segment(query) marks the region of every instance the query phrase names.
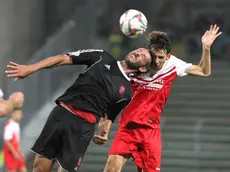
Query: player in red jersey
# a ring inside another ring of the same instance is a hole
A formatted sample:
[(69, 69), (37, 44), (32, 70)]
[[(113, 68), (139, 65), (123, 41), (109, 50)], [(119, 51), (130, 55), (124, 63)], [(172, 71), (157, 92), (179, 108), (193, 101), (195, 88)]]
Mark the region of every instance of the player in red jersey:
[[(194, 65), (183, 61), (170, 54), (171, 44), (168, 35), (163, 32), (153, 32), (149, 34), (149, 49), (154, 52), (156, 57), (155, 59), (157, 71), (153, 76), (131, 76), (133, 81), (133, 101), (124, 109), (119, 122), (119, 128), (114, 139), (109, 152), (109, 156), (105, 168), (105, 172), (120, 172), (127, 160), (132, 157), (139, 170), (137, 171), (152, 172), (160, 172), (161, 156), (161, 142), (160, 119), (164, 106), (167, 101), (173, 80), (178, 77), (182, 77), (186, 75), (201, 76), (205, 77), (211, 75), (211, 61), (210, 48), (214, 41), (221, 33), (216, 25), (214, 25), (203, 35), (202, 40), (203, 53), (199, 65)], [(110, 120), (104, 119), (100, 124), (100, 135), (94, 136), (93, 141), (98, 144), (103, 144), (107, 141), (112, 122)]]
[[(18, 172), (16, 171), (22, 172), (26, 172), (27, 170), (25, 166), (24, 159), (22, 154), (20, 150), (20, 127), (19, 123), (20, 123), (22, 117), (22, 113), (21, 109), (17, 109), (13, 111), (11, 115), (11, 118), (5, 123), (3, 136), (4, 144), (3, 153), (4, 151), (4, 161), (8, 172)], [(17, 92), (10, 95), (17, 97), (18, 101), (19, 99), (21, 104), (22, 105), (24, 101), (24, 96), (21, 92)]]

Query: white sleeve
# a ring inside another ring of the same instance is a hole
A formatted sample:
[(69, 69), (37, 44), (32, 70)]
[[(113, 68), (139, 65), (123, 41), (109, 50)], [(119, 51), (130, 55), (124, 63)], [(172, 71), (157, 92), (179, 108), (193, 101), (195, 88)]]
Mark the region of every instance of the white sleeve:
[(1, 89), (0, 87), (0, 99), (2, 99), (4, 95), (2, 90)]
[(177, 73), (179, 77), (182, 77), (187, 75), (187, 73), (185, 73), (186, 69), (187, 69), (192, 66), (192, 63), (188, 63), (180, 59), (176, 58), (175, 60), (176, 68)]
[(13, 129), (12, 125), (6, 125), (4, 129), (3, 138), (5, 140), (12, 140), (13, 136)]

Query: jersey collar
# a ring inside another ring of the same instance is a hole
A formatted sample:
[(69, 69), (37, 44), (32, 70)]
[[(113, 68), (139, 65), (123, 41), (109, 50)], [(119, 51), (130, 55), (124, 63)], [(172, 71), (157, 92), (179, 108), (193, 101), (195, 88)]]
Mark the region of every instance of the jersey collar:
[(125, 78), (129, 81), (130, 81), (130, 79), (127, 74), (126, 74), (122, 68), (120, 61), (117, 61), (117, 64), (121, 72)]

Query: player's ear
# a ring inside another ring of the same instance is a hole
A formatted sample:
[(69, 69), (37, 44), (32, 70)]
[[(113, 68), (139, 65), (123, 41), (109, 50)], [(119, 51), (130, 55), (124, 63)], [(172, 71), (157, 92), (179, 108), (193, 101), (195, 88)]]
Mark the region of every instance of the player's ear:
[(167, 56), (167, 60), (170, 58), (171, 54), (169, 53)]
[(146, 73), (147, 72), (147, 68), (145, 67), (139, 67), (139, 71), (142, 73)]

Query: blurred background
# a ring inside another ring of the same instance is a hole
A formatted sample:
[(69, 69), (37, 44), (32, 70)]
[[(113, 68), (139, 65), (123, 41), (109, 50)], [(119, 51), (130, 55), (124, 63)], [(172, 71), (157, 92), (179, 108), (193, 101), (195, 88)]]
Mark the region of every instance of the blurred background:
[[(147, 33), (153, 30), (159, 30), (167, 32), (171, 37), (173, 44), (172, 54), (188, 62), (198, 63), (201, 56), (201, 37), (210, 24), (218, 24), (223, 32), (222, 36), (215, 42), (212, 48), (212, 76), (207, 78), (198, 78), (188, 77), (176, 80), (173, 86), (169, 100), (165, 108), (161, 124), (163, 135), (162, 172), (230, 172), (230, 166), (230, 64), (230, 23), (228, 22), (230, 14), (230, 0), (148, 0), (142, 1), (134, 0), (34, 0), (0, 0), (0, 86), (5, 94), (4, 98), (8, 98), (9, 94), (15, 91), (21, 91), (25, 94), (24, 117), (21, 124), (22, 128), (21, 147), (27, 161), (27, 166), (30, 172), (34, 156), (30, 151), (30, 148), (39, 134), (49, 113), (54, 105), (54, 100), (72, 83), (84, 66), (62, 67), (57, 69), (41, 71), (24, 80), (16, 82), (7, 78), (4, 72), (9, 61), (13, 61), (17, 63), (28, 64), (39, 61), (49, 56), (83, 48), (99, 48), (104, 49), (113, 54), (115, 58), (122, 59), (127, 52), (136, 48), (147, 46)], [(137, 9), (144, 13), (149, 22), (146, 34), (136, 39), (130, 39), (122, 35), (119, 29), (119, 16), (128, 9)], [(114, 124), (110, 137), (110, 141), (104, 146), (98, 146), (91, 143), (80, 170), (82, 172), (102, 172), (106, 161), (106, 155), (117, 127), (117, 123)], [(137, 169), (130, 159), (123, 171), (132, 172)], [(0, 118), (1, 132), (5, 122), (8, 118)], [(0, 158), (1, 170), (4, 171), (2, 154)]]

